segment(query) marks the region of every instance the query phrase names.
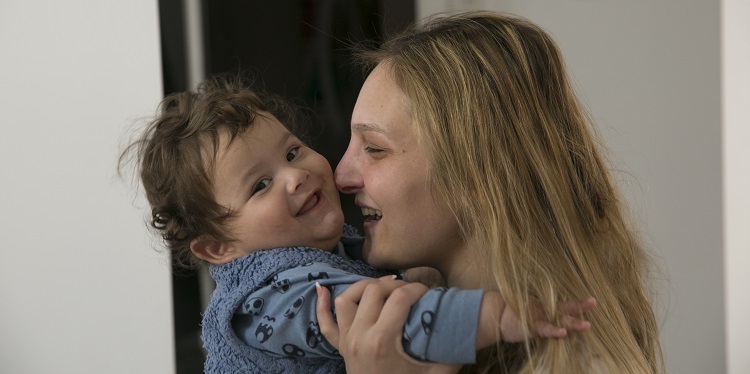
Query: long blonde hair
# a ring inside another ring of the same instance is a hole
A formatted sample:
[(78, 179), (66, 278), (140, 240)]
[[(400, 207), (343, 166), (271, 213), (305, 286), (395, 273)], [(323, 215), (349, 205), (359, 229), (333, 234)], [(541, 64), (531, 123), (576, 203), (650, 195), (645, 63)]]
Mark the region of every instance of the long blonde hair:
[(366, 62), (387, 66), (400, 87), (411, 100), (412, 118), (421, 143), (429, 158), (429, 183), (436, 197), (448, 202), (466, 238), (473, 238), (481, 251), (476, 266), (486, 266), (483, 286), (500, 290), (512, 310), (523, 311), (530, 309), (530, 298), (538, 299), (545, 313), (557, 323), (559, 302), (594, 296), (599, 305), (585, 317), (592, 323), (592, 330), (563, 339), (536, 340), (519, 346), (502, 344), (483, 354), (479, 364), (465, 371), (575, 372), (619, 372), (634, 373), (661, 372), (662, 364), (657, 327), (646, 289), (649, 259), (626, 218), (625, 209), (598, 148), (595, 132), (569, 84), (560, 52), (551, 37), (539, 27), (519, 17), (487, 12), (470, 12), (433, 18), (386, 42), (380, 49), (362, 54)]

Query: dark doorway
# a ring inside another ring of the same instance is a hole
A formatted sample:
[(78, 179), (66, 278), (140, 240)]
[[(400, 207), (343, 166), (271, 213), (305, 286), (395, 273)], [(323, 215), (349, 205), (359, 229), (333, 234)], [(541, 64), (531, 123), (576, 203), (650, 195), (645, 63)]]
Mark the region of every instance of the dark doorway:
[[(352, 63), (350, 46), (366, 41), (371, 45), (377, 45), (390, 33), (396, 32), (413, 22), (415, 15), (414, 0), (293, 0), (205, 1), (201, 3), (206, 75), (240, 71), (251, 75), (268, 91), (280, 95), (309, 110), (312, 116), (308, 133), (311, 146), (326, 157), (334, 168), (346, 149), (349, 137), (349, 121), (356, 98), (366, 75)], [(200, 339), (201, 303), (199, 274), (193, 271), (173, 271), (173, 291), (177, 373), (202, 373), (204, 356)], [(163, 70), (165, 94), (189, 89), (186, 61), (186, 42), (183, 0), (159, 0), (161, 29)], [(361, 214), (348, 196), (341, 196), (347, 222), (361, 228)]]

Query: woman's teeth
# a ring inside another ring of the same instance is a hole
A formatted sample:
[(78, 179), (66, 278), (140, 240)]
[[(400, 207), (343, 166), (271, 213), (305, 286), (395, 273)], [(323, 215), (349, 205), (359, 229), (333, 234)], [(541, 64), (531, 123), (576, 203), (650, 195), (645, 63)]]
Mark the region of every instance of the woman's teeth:
[(376, 221), (381, 219), (382, 217), (382, 212), (379, 211), (375, 209), (367, 208), (361, 208), (362, 213), (365, 217), (365, 221)]

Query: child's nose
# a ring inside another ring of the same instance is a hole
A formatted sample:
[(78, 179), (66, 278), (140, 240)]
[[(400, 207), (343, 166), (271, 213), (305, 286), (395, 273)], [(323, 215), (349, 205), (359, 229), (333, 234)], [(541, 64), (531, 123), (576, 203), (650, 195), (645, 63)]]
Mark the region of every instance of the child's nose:
[(297, 192), (300, 186), (302, 186), (309, 177), (309, 170), (304, 169), (289, 167), (286, 173), (286, 183), (287, 191), (291, 194)]

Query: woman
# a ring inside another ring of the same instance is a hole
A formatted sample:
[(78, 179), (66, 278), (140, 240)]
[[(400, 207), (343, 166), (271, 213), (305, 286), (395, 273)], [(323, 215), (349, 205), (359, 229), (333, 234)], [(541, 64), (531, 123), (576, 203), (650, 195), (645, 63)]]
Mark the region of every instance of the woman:
[[(498, 289), (514, 312), (532, 310), (532, 300), (554, 321), (562, 301), (595, 297), (598, 307), (587, 315), (592, 330), (562, 339), (537, 340), (518, 346), (499, 345), (479, 353), (478, 364), (463, 370), (486, 372), (660, 372), (661, 364), (657, 327), (645, 287), (648, 265), (647, 255), (626, 218), (625, 208), (600, 153), (590, 123), (569, 85), (560, 52), (548, 34), (527, 20), (501, 14), (474, 12), (433, 19), (385, 43), (379, 50), (363, 54), (364, 60), (375, 67), (362, 88), (352, 116), (352, 139), (335, 173), (338, 190), (354, 195), (366, 218), (364, 256), (375, 267), (406, 268), (425, 265), (437, 269), (450, 287)], [(398, 330), (377, 323), (378, 319), (401, 322), (409, 309), (390, 300), (383, 304), (384, 293), (361, 287), (336, 299), (336, 306), (349, 306), (350, 313), (337, 312), (341, 336), (336, 337), (328, 319), (321, 317), (321, 327), (339, 347), (351, 371), (385, 362), (404, 370), (431, 369), (405, 357), (399, 347)]]

